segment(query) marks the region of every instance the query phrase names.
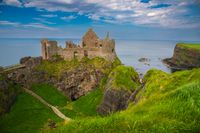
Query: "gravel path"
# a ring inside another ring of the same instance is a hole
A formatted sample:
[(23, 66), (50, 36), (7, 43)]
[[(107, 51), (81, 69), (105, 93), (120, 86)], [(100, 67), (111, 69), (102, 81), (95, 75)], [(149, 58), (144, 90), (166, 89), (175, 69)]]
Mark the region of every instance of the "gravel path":
[(25, 92), (29, 93), (31, 95), (36, 98), (42, 103), (52, 109), (55, 114), (59, 117), (65, 120), (66, 121), (70, 121), (71, 119), (70, 118), (65, 116), (62, 112), (58, 111), (60, 110), (54, 106), (50, 104), (41, 97), (32, 91), (28, 89), (24, 88)]

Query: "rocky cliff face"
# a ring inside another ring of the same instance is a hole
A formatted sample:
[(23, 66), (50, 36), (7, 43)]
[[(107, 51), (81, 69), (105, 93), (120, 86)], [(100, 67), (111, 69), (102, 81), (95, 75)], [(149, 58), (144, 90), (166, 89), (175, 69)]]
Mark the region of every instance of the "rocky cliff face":
[(177, 44), (174, 50), (174, 53), (172, 58), (168, 58), (163, 60), (163, 62), (169, 66), (170, 67), (176, 69), (182, 69), (195, 68), (200, 67), (200, 51), (198, 47), (199, 46), (200, 48), (200, 45), (196, 44), (197, 45), (183, 44)]
[[(12, 73), (8, 74), (8, 76), (11, 80), (23, 85), (28, 88), (33, 84), (42, 83), (46, 83), (54, 85), (59, 90), (61, 91), (72, 100), (75, 100), (84, 95), (90, 91), (96, 88), (99, 83), (101, 78), (111, 71), (114, 63), (112, 63), (100, 58), (93, 59), (89, 59), (82, 61), (68, 61), (60, 60), (62, 59), (56, 60), (42, 61), (41, 57), (34, 58), (28, 57), (24, 58), (22, 58), (20, 62), (26, 65), (26, 68), (12, 72)], [(114, 65), (120, 64), (120, 62), (119, 62)]]
[(0, 116), (9, 111), (16, 98), (17, 94), (17, 86), (15, 85), (13, 85), (13, 83), (9, 81), (3, 73), (0, 73)]
[(128, 105), (128, 102), (131, 97), (132, 92), (133, 93), (139, 88), (140, 84), (137, 72), (131, 67), (119, 66), (118, 66), (111, 72), (108, 78), (105, 88), (107, 90), (105, 90), (103, 99), (97, 110), (101, 115), (105, 115), (118, 111), (125, 109)]

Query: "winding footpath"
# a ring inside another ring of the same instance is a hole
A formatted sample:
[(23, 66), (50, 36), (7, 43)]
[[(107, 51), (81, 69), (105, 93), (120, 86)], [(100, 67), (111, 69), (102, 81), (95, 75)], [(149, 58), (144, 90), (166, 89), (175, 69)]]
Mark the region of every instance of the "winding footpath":
[(28, 89), (24, 88), (23, 88), (25, 92), (26, 92), (31, 95), (37, 99), (42, 103), (52, 109), (55, 114), (62, 119), (66, 121), (70, 121), (71, 119), (70, 118), (65, 116), (62, 112), (58, 111), (60, 110), (54, 106), (50, 104), (41, 97), (32, 91)]

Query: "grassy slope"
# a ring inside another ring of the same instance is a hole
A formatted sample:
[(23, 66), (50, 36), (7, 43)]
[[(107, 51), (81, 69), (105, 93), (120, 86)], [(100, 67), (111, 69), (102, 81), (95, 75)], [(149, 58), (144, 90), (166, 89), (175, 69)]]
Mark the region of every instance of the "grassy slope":
[(67, 106), (62, 109), (62, 110), (66, 115), (72, 117), (70, 118), (76, 119), (88, 117), (94, 116), (98, 115), (96, 111), (97, 105), (99, 105), (100, 102), (102, 98), (103, 94), (102, 90), (98, 88), (97, 88), (86, 95), (82, 97), (75, 101), (68, 103)]
[(195, 44), (183, 43), (179, 43), (181, 44), (177, 44), (186, 48), (188, 48), (198, 50), (200, 53), (200, 44)]
[[(61, 121), (51, 110), (42, 104), (33, 97), (25, 93), (21, 93), (18, 97), (16, 102), (12, 108), (10, 112), (0, 119), (0, 132), (21, 132), (19, 133), (27, 132), (34, 133), (38, 131), (47, 121), (49, 117), (55, 121)], [(97, 89), (93, 91), (87, 95), (81, 98), (74, 102), (70, 102), (65, 96), (53, 87), (49, 85), (42, 84), (38, 85), (32, 85), (32, 90), (43, 98), (51, 104), (58, 107), (61, 111), (71, 118), (77, 118), (97, 115), (96, 111), (96, 107), (101, 99), (103, 94), (101, 89)], [(103, 73), (107, 75), (114, 67), (120, 64), (120, 60), (116, 59), (113, 63), (108, 62), (101, 58), (96, 58), (92, 59), (83, 59), (80, 63), (76, 60), (70, 61), (65, 61), (61, 60), (56, 62), (50, 62), (44, 61), (40, 66), (35, 69), (45, 71), (49, 74), (54, 76), (58, 76), (64, 72), (69, 70), (75, 68), (80, 65), (87, 66), (92, 65), (99, 69), (103, 71)]]
[(49, 103), (53, 105), (54, 106), (62, 107), (66, 105), (69, 100), (66, 96), (63, 95), (65, 94), (61, 94), (63, 93), (59, 91), (54, 87), (50, 85), (44, 84), (36, 84), (32, 86), (32, 91), (33, 91), (40, 96)]
[(32, 90), (37, 94), (39, 95), (48, 102), (53, 105), (59, 107), (57, 108), (67, 116), (74, 119), (76, 118), (80, 118), (84, 117), (97, 115), (96, 108), (97, 105), (99, 104), (103, 94), (102, 90), (101, 90), (98, 88), (93, 91), (92, 91), (85, 96), (82, 97), (75, 101), (70, 101), (60, 92), (54, 87), (50, 85), (42, 84), (32, 85)]
[(34, 133), (38, 131), (46, 123), (49, 118), (57, 122), (62, 120), (55, 115), (49, 108), (45, 106), (36, 99), (28, 94), (23, 92), (17, 97), (17, 101), (16, 102), (13, 106), (10, 112), (10, 113), (7, 114), (0, 119), (0, 132), (3, 133)]
[(109, 79), (112, 79), (111, 83), (113, 87), (111, 88), (118, 89), (125, 89), (129, 91), (131, 91), (139, 86), (139, 82), (138, 73), (131, 67), (120, 65), (122, 66), (119, 66), (114, 69), (113, 70), (109, 75)]
[[(177, 72), (173, 74), (167, 74), (158, 70), (153, 70), (149, 71), (145, 77), (145, 83), (146, 81), (145, 90), (138, 95), (141, 99), (137, 105), (130, 105), (128, 109), (124, 111), (120, 112), (104, 118), (99, 117), (89, 118), (78, 120), (71, 122), (64, 126), (61, 126), (51, 132), (82, 132), (95, 133), (120, 132), (120, 133), (127, 132), (198, 132), (200, 129), (200, 96), (199, 98), (200, 90), (200, 69), (192, 69), (194, 70)], [(47, 132), (50, 130), (46, 129), (44, 130)]]

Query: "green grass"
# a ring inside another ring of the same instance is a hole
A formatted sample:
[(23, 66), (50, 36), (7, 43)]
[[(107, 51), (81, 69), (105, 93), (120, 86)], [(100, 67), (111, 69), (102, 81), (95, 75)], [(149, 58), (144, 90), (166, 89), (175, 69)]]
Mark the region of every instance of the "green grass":
[(70, 100), (65, 96), (64, 95), (64, 94), (56, 89), (56, 88), (51, 85), (43, 84), (36, 84), (32, 86), (32, 91), (33, 91), (40, 96), (49, 103), (54, 106), (62, 107), (67, 105), (67, 102)]
[(114, 69), (113, 70), (109, 75), (108, 79), (112, 81), (111, 82), (112, 88), (117, 89), (125, 89), (129, 91), (133, 91), (135, 89), (140, 85), (139, 81), (138, 74), (132, 67), (129, 67), (121, 65), (122, 66), (118, 66)]
[(184, 71), (177, 72), (172, 74), (167, 74), (161, 71), (153, 69), (149, 71), (145, 76), (144, 80), (146, 84), (144, 89), (140, 93), (140, 101), (136, 105), (130, 104), (127, 110), (122, 111), (103, 118), (98, 116), (97, 117), (81, 119), (73, 121), (65, 125), (60, 125), (56, 130), (50, 130), (46, 128), (43, 129), (44, 132), (49, 132), (49, 131), (57, 133), (67, 132), (80, 133), (104, 133), (113, 132), (117, 133), (132, 132), (199, 132), (200, 130), (200, 77), (200, 69), (196, 69)]
[(100, 103), (102, 99), (103, 94), (102, 90), (101, 90), (98, 88), (96, 89), (85, 96), (82, 97), (72, 103), (73, 109), (74, 110), (77, 112), (80, 112), (87, 116), (92, 116), (97, 115), (96, 109), (97, 107)]
[(98, 88), (90, 92), (86, 95), (81, 97), (75, 101), (71, 101), (68, 99), (59, 91), (54, 87), (50, 85), (44, 84), (36, 84), (32, 86), (32, 90), (37, 94), (39, 95), (49, 103), (53, 105), (58, 107), (58, 109), (67, 116), (71, 118), (76, 119), (84, 117), (88, 117), (97, 115), (96, 109), (97, 105), (99, 105), (100, 102), (103, 94), (102, 90)]
[(180, 43), (177, 45), (182, 46), (186, 48), (194, 49), (200, 52), (200, 44), (194, 44), (184, 43)]
[(117, 58), (112, 62), (108, 61), (103, 58), (97, 57), (91, 59), (87, 58), (83, 58), (83, 59), (79, 61), (75, 59), (70, 61), (64, 60), (59, 60), (54, 62), (52, 61), (43, 61), (40, 65), (35, 68), (35, 70), (40, 71), (44, 71), (48, 73), (48, 74), (53, 76), (58, 77), (63, 73), (68, 71), (72, 69), (76, 69), (78, 67), (85, 67), (91, 69), (93, 67), (101, 71), (105, 74), (107, 74), (116, 66), (121, 64), (120, 60)]
[(54, 62), (43, 60), (41, 64), (35, 68), (36, 70), (40, 71), (44, 71), (48, 73), (50, 75), (54, 76), (59, 77), (62, 73), (67, 71), (78, 66), (79, 66), (80, 62), (78, 60), (74, 60), (70, 61), (62, 60)]
[(86, 118), (87, 117), (96, 116), (98, 115), (96, 109), (97, 107), (100, 103), (102, 99), (103, 93), (101, 89), (98, 88), (90, 92), (86, 95), (81, 97), (75, 101), (68, 103), (67, 106), (60, 110), (64, 111), (62, 112), (64, 113), (68, 116), (69, 116), (74, 119)]
[(35, 133), (39, 131), (42, 126), (46, 123), (48, 119), (51, 119), (56, 122), (63, 121), (55, 115), (50, 109), (41, 103), (36, 99), (30, 95), (26, 93), (22, 92), (17, 98), (16, 102), (13, 106), (10, 112), (10, 113), (7, 114), (0, 118), (0, 132), (3, 133)]

